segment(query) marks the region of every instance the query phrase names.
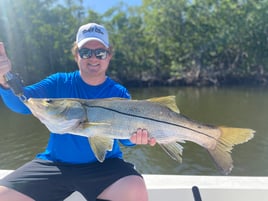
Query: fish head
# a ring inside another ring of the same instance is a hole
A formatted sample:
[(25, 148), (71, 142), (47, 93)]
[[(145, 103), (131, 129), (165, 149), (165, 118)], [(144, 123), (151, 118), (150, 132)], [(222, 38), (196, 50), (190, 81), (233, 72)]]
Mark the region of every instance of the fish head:
[(25, 103), (27, 107), (31, 110), (32, 114), (40, 120), (51, 132), (58, 133), (64, 133), (68, 132), (69, 133), (74, 129), (82, 122), (86, 119), (86, 113), (84, 108), (78, 100), (74, 99), (47, 99), (29, 98)]

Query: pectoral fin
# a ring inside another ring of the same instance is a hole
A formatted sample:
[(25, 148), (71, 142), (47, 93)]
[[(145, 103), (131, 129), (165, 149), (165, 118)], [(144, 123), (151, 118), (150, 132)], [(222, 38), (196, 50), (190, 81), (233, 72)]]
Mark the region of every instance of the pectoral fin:
[(99, 136), (94, 136), (89, 139), (89, 142), (93, 151), (95, 155), (98, 160), (98, 161), (103, 162), (105, 159), (106, 153), (107, 151), (111, 151), (113, 147), (114, 140), (110, 138)]
[(98, 126), (110, 126), (112, 125), (108, 123), (96, 122), (82, 122), (80, 125), (80, 126), (82, 129), (86, 129), (95, 126), (93, 127)]

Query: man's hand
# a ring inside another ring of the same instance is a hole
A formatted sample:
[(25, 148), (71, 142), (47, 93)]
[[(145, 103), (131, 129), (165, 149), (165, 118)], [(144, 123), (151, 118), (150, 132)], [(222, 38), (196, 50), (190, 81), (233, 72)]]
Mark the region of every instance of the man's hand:
[(156, 140), (155, 138), (151, 138), (149, 135), (148, 131), (145, 129), (139, 129), (131, 136), (130, 141), (135, 144), (148, 144), (152, 146), (154, 146), (156, 144)]
[(4, 78), (4, 75), (11, 70), (11, 63), (6, 54), (5, 47), (4, 49), (4, 45), (1, 41), (0, 43), (0, 84), (5, 87), (9, 87), (8, 86)]

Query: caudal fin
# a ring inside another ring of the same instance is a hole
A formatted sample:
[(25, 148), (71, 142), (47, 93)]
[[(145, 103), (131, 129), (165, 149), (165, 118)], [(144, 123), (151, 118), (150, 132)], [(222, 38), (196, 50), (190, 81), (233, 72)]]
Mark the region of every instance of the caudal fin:
[(255, 131), (251, 129), (237, 128), (219, 127), (220, 132), (221, 130), (221, 135), (219, 139), (218, 140), (216, 147), (212, 150), (208, 150), (213, 159), (218, 167), (222, 172), (222, 173), (226, 175), (230, 173), (233, 167), (233, 161), (230, 153), (234, 145), (241, 144), (253, 138)]

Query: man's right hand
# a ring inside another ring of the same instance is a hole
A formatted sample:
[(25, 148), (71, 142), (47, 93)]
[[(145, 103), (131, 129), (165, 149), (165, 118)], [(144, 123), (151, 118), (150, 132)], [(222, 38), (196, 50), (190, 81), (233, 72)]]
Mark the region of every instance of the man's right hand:
[(4, 49), (4, 45), (1, 41), (0, 44), (0, 84), (4, 87), (8, 87), (8, 85), (5, 80), (4, 75), (11, 70), (11, 63), (9, 59), (6, 54), (5, 47)]

